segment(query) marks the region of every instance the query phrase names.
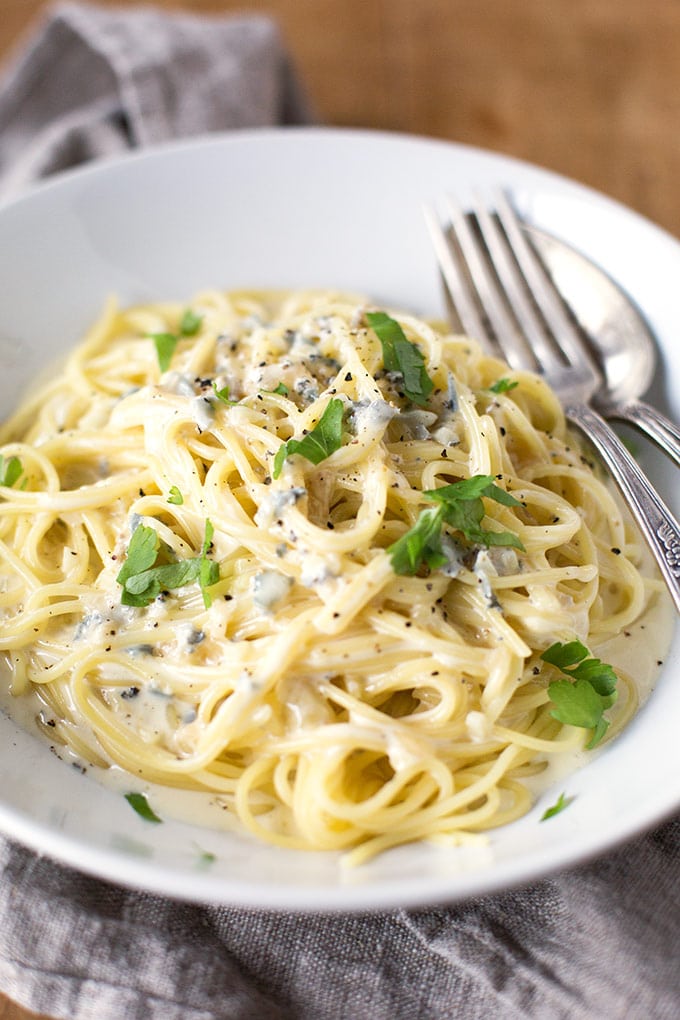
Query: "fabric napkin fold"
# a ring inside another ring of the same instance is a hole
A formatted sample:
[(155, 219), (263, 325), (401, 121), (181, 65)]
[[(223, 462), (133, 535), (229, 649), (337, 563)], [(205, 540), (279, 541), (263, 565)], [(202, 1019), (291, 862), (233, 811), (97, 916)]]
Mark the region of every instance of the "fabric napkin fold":
[[(272, 912), (184, 904), (96, 881), (0, 838), (0, 990), (32, 1010), (67, 1020), (516, 1020), (674, 1020), (680, 1012), (680, 882), (680, 820), (675, 820), (594, 862), (529, 886), (456, 906), (350, 916)], [(259, 16), (201, 18), (143, 8), (112, 9), (69, 3), (51, 9), (0, 79), (0, 195), (10, 195), (40, 177), (79, 163), (172, 138), (215, 130), (310, 121), (310, 108), (274, 22)]]
[(267, 17), (249, 15), (204, 19), (184, 14), (167, 15), (151, 7), (114, 9), (69, 2), (54, 7), (7, 70), (0, 84), (0, 194), (5, 196), (36, 179), (87, 160), (169, 140), (219, 130), (309, 122), (312, 113), (275, 23)]

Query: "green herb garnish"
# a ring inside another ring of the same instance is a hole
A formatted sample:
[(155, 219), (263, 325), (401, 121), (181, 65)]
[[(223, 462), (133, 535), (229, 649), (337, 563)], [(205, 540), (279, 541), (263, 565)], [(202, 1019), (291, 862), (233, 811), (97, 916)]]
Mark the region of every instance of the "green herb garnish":
[(604, 718), (604, 711), (613, 705), (617, 697), (617, 677), (612, 666), (590, 655), (588, 650), (579, 640), (566, 643), (556, 642), (540, 656), (543, 660), (554, 666), (571, 679), (552, 681), (548, 687), (548, 694), (555, 707), (550, 714), (562, 723), (592, 730), (592, 737), (586, 746), (590, 749), (596, 746), (607, 732), (609, 721)]
[(199, 314), (189, 308), (184, 311), (180, 324), (180, 331), (183, 336), (195, 336), (200, 329), (203, 319), (203, 315)]
[(153, 528), (140, 524), (133, 531), (127, 552), (126, 559), (117, 576), (117, 582), (125, 587), (129, 579), (152, 567), (156, 561), (160, 544), (160, 538), (157, 532)]
[(449, 561), (442, 545), (442, 533), (445, 523), (460, 532), (470, 541), (485, 546), (511, 546), (523, 550), (523, 546), (519, 538), (511, 532), (500, 532), (484, 529), (481, 524), (485, 511), (483, 496), (507, 506), (519, 506), (519, 501), (495, 484), (491, 475), (477, 475), (434, 490), (427, 490), (422, 493), (426, 498), (439, 504), (437, 508), (429, 508), (422, 511), (415, 525), (387, 549), (396, 574), (414, 575), (424, 565), (434, 570)]
[(23, 472), (23, 467), (20, 460), (17, 456), (11, 456), (5, 460), (4, 455), (0, 455), (0, 485), (12, 488)]
[(205, 608), (209, 608), (212, 603), (212, 597), (208, 590), (212, 585), (216, 584), (219, 579), (219, 566), (215, 561), (208, 559), (208, 553), (211, 547), (214, 531), (213, 525), (210, 520), (206, 520), (204, 539), (199, 560), (198, 580), (202, 594)]
[(545, 810), (540, 819), (540, 822), (551, 818), (563, 811), (573, 802), (574, 797), (568, 797), (563, 793), (561, 793), (556, 802)]
[(199, 867), (207, 867), (215, 862), (217, 858), (215, 854), (211, 852), (203, 850), (199, 847), (197, 848), (199, 852), (198, 863)]
[(384, 312), (374, 312), (365, 314), (366, 320), (381, 342), (384, 366), (387, 371), (401, 374), (404, 381), (404, 393), (414, 404), (425, 405), (434, 385), (426, 370), (424, 357), (418, 347), (407, 339), (399, 323)]
[(178, 342), (178, 337), (173, 334), (165, 332), (149, 334), (155, 345), (160, 371), (164, 372), (168, 370), (176, 347)]
[(167, 498), (167, 502), (171, 504), (177, 505), (181, 505), (184, 503), (184, 499), (182, 493), (176, 485), (170, 486), (169, 494)]
[(290, 439), (281, 446), (276, 454), (274, 462), (273, 478), (277, 479), (280, 474), (285, 460), (292, 455), (297, 454), (305, 458), (316, 465), (325, 459), (342, 446), (342, 422), (344, 410), (343, 402), (339, 399), (333, 397), (329, 402), (315, 428), (300, 440)]
[(388, 548), (395, 573), (402, 575), (415, 575), (424, 564), (432, 570), (444, 565), (448, 561), (442, 546), (443, 513), (441, 508), (429, 508), (422, 511), (415, 525)]
[[(153, 341), (155, 345), (159, 366), (162, 373), (169, 369), (175, 349), (179, 341), (179, 336), (169, 332), (160, 332), (147, 334)], [(204, 317), (190, 309), (186, 309), (182, 316), (180, 323), (180, 335), (186, 337), (195, 336), (199, 329)]]
[(510, 391), (519, 385), (518, 381), (504, 377), (497, 380), (494, 384), (489, 387), (490, 391), (498, 394)]
[(200, 556), (178, 561), (168, 548), (162, 544), (156, 530), (140, 523), (134, 531), (129, 545), (125, 562), (117, 576), (117, 581), (123, 588), (121, 600), (123, 604), (140, 607), (149, 605), (162, 591), (179, 588), (198, 581), (206, 608), (212, 603), (208, 588), (219, 581), (219, 565), (206, 557), (213, 537), (213, 525), (207, 520), (203, 545)]
[(218, 389), (214, 380), (212, 381), (212, 387), (216, 397), (224, 404), (230, 406), (234, 406), (239, 402), (230, 399), (230, 391), (228, 386)]
[(129, 793), (124, 795), (126, 800), (139, 816), (149, 822), (157, 824), (162, 823), (162, 819), (157, 816), (150, 806), (145, 795), (140, 793)]
[(485, 510), (482, 498), (484, 496), (506, 506), (516, 506), (520, 505), (517, 499), (495, 484), (491, 475), (477, 475), (434, 490), (426, 490), (423, 494), (426, 498), (439, 503), (443, 508), (444, 520), (455, 529), (461, 531), (465, 537), (474, 542), (486, 546), (512, 546), (524, 551), (524, 546), (516, 535), (510, 532), (499, 532), (482, 528), (481, 522), (485, 514)]
[(276, 387), (272, 390), (264, 390), (263, 393), (282, 395), (286, 397), (289, 395), (289, 389), (283, 382), (279, 382)]

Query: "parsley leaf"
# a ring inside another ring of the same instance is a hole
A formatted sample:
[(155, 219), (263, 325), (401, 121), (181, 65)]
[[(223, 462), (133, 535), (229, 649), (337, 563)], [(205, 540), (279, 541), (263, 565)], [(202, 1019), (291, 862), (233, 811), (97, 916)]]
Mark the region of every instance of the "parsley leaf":
[(223, 403), (229, 406), (235, 406), (238, 402), (230, 399), (229, 396), (230, 391), (228, 386), (218, 389), (214, 380), (212, 381), (212, 387), (216, 397)]
[(128, 549), (126, 560), (117, 576), (117, 581), (123, 588), (121, 600), (123, 604), (140, 607), (147, 606), (164, 590), (183, 587), (198, 580), (206, 609), (212, 603), (207, 589), (219, 580), (219, 565), (206, 557), (212, 541), (213, 527), (210, 521), (206, 521), (205, 536), (200, 556), (181, 560), (171, 559), (158, 564), (159, 556), (170, 556), (166, 548), (162, 550), (160, 539), (155, 529), (141, 524), (134, 530)]
[(602, 715), (603, 709), (600, 697), (588, 681), (582, 680), (558, 680), (550, 683), (549, 688), (550, 699), (556, 707), (551, 713), (553, 717), (566, 724), (589, 729), (596, 727)]
[(282, 395), (286, 397), (289, 395), (289, 389), (283, 382), (279, 382), (276, 387), (272, 390), (263, 390), (264, 393)]
[(214, 531), (213, 525), (210, 520), (206, 520), (204, 540), (199, 561), (198, 581), (202, 594), (205, 608), (209, 608), (212, 603), (212, 597), (209, 592), (208, 589), (219, 581), (219, 566), (215, 561), (208, 559), (207, 555), (211, 548)]
[(180, 324), (180, 331), (183, 336), (195, 336), (200, 328), (203, 320), (203, 316), (189, 308), (184, 311)]
[(342, 422), (344, 410), (343, 402), (337, 398), (333, 398), (329, 402), (315, 428), (300, 440), (290, 439), (281, 446), (276, 454), (274, 462), (273, 478), (277, 479), (280, 475), (285, 459), (294, 454), (298, 454), (304, 457), (315, 465), (321, 462), (342, 446)]
[(565, 643), (556, 642), (543, 652), (541, 656), (542, 660), (554, 665), (563, 670), (565, 670), (585, 659), (588, 655), (588, 649), (583, 643), (578, 640)]
[(156, 561), (160, 544), (159, 534), (153, 528), (140, 524), (133, 531), (127, 552), (126, 559), (118, 574), (116, 579), (119, 584), (125, 586), (129, 578), (153, 566)]
[(488, 388), (490, 391), (498, 394), (510, 391), (519, 385), (518, 380), (511, 380), (506, 377), (498, 379), (498, 380)]
[(465, 537), (474, 542), (486, 546), (512, 546), (524, 551), (524, 546), (516, 535), (510, 532), (499, 532), (482, 528), (481, 523), (485, 515), (485, 508), (482, 500), (483, 496), (509, 507), (521, 505), (517, 499), (495, 484), (491, 475), (477, 475), (434, 490), (426, 490), (422, 493), (426, 498), (440, 504), (444, 521), (457, 530), (461, 531)]
[(517, 499), (495, 484), (491, 475), (474, 475), (434, 490), (425, 490), (424, 494), (429, 498), (443, 503), (461, 500), (473, 500), (483, 496), (489, 497), (500, 503), (509, 506), (515, 506), (520, 505)]
[(129, 577), (125, 584), (124, 594), (144, 597), (146, 605), (164, 590), (182, 587), (197, 579), (199, 568), (198, 560), (193, 558), (166, 563), (152, 567)]
[(428, 508), (422, 511), (415, 525), (388, 548), (395, 573), (413, 575), (424, 565), (434, 570), (449, 561), (442, 545), (442, 530), (446, 523), (461, 533), (469, 540), (484, 546), (498, 545), (511, 546), (524, 550), (523, 545), (517, 536), (510, 532), (498, 532), (485, 529), (480, 525), (485, 513), (482, 495), (508, 506), (520, 505), (514, 497), (494, 484), (491, 475), (478, 475), (435, 490), (427, 490), (422, 493), (426, 498), (439, 504), (436, 508)]
[(8, 487), (13, 487), (23, 472), (23, 467), (20, 460), (17, 456), (12, 456), (5, 460), (4, 456), (0, 454), (0, 485)]
[(171, 504), (177, 505), (181, 505), (184, 503), (184, 499), (182, 493), (176, 485), (172, 485), (169, 491), (169, 494), (167, 498), (167, 502)]
[(561, 793), (556, 802), (545, 810), (540, 819), (540, 822), (551, 818), (563, 811), (572, 803), (575, 798), (573, 797), (568, 797), (563, 793)]
[(429, 508), (422, 511), (415, 525), (388, 548), (393, 568), (396, 574), (414, 576), (422, 565), (427, 565), (431, 570), (444, 565), (448, 561), (442, 546), (442, 536), (443, 516), (440, 508)]
[(401, 374), (404, 381), (404, 392), (414, 404), (425, 405), (434, 385), (426, 370), (424, 358), (419, 348), (407, 339), (399, 323), (384, 312), (368, 312), (365, 316), (367, 322), (377, 335), (382, 347), (384, 366), (387, 371)]
[(217, 856), (212, 852), (203, 850), (203, 849), (197, 846), (198, 854), (199, 854), (197, 863), (199, 867), (205, 868), (212, 864), (217, 860)]
[(178, 342), (178, 337), (173, 334), (165, 332), (149, 334), (154, 343), (156, 350), (160, 371), (164, 372), (168, 370), (176, 347)]
[[(169, 369), (175, 349), (179, 341), (179, 337), (172, 333), (166, 332), (147, 334), (153, 341), (155, 345), (159, 366), (162, 373)], [(186, 337), (195, 336), (199, 329), (204, 317), (190, 309), (186, 309), (180, 322), (180, 335)]]
[(612, 666), (590, 655), (586, 646), (576, 640), (566, 643), (556, 642), (543, 653), (541, 658), (558, 669), (570, 679), (559, 679), (550, 683), (548, 687), (549, 696), (555, 707), (550, 714), (562, 723), (593, 730), (592, 736), (586, 747), (593, 748), (602, 740), (610, 724), (603, 712), (615, 703), (617, 696), (617, 676)]
[(162, 819), (157, 816), (150, 806), (145, 795), (140, 793), (129, 793), (125, 795), (125, 799), (136, 812), (141, 817), (147, 821), (157, 824), (162, 823)]

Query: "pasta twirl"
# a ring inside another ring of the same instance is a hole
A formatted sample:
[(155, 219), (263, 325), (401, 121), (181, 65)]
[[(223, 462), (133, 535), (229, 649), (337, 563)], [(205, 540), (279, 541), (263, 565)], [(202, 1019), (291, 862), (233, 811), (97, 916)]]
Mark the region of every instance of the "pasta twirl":
[[(280, 846), (348, 851), (354, 863), (390, 846), (418, 839), (459, 845), (524, 813), (532, 803), (525, 781), (553, 755), (584, 745), (588, 732), (555, 719), (548, 687), (555, 670), (540, 657), (552, 642), (578, 640), (594, 649), (638, 618), (660, 587), (639, 571), (639, 550), (615, 498), (566, 427), (560, 404), (540, 378), (509, 369), (466, 338), (446, 335), (411, 315), (386, 313), (352, 297), (331, 293), (205, 293), (190, 304), (117, 309), (113, 303), (53, 381), (29, 397), (3, 429), (3, 465), (15, 465), (0, 491), (0, 640), (16, 698), (38, 695), (40, 726), (84, 763), (124, 769), (140, 782), (210, 793), (256, 835)], [(454, 506), (436, 500), (465, 481), (482, 494)], [(634, 686), (621, 674), (624, 692), (618, 725), (635, 706)]]

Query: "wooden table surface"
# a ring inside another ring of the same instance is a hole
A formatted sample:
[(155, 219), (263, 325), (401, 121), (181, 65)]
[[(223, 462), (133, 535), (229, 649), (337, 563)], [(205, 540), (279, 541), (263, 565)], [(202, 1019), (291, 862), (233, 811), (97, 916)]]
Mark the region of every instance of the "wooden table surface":
[[(256, 10), (275, 15), (320, 119), (327, 124), (388, 129), (441, 137), (507, 153), (565, 174), (619, 199), (680, 237), (680, 4), (661, 0), (569, 0), (424, 0), (183, 0), (156, 0), (156, 6), (205, 14)], [(41, 0), (3, 0), (0, 21), (0, 61), (21, 46), (47, 5)], [(22, 1020), (30, 1015), (0, 996), (0, 1020)], [(129, 0), (115, 0), (115, 7), (134, 6)]]

